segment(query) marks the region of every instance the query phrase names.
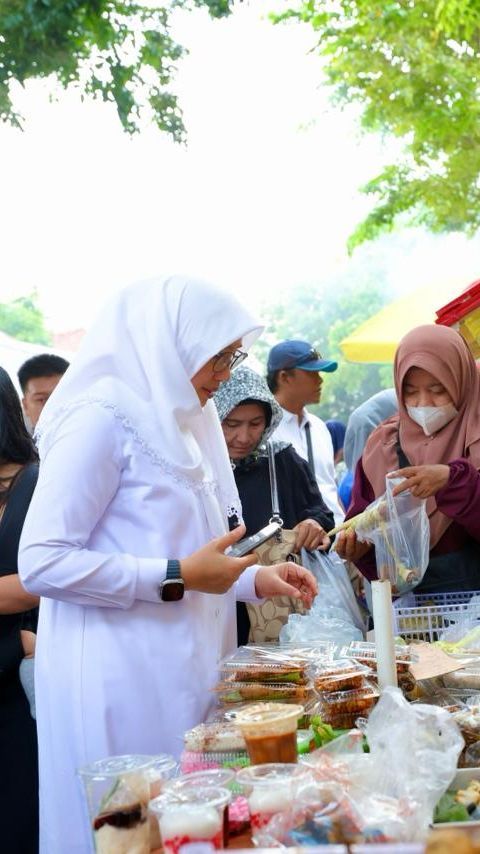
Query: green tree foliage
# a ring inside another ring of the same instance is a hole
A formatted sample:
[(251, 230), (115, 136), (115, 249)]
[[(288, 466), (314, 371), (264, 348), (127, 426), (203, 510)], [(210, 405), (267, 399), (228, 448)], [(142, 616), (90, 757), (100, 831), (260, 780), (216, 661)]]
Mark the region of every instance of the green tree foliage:
[(352, 410), (362, 402), (381, 389), (392, 385), (392, 371), (390, 366), (371, 364), (356, 364), (347, 362), (340, 350), (340, 342), (363, 322), (378, 311), (387, 302), (380, 288), (368, 281), (346, 283), (344, 275), (339, 275), (329, 282), (328, 290), (317, 285), (307, 285), (297, 289), (295, 293), (285, 294), (281, 301), (265, 306), (262, 315), (267, 324), (267, 334), (256, 344), (255, 355), (265, 365), (269, 348), (279, 341), (288, 338), (298, 338), (312, 342), (323, 356), (337, 360), (339, 365), (336, 372), (323, 374), (324, 382), (321, 402), (318, 407), (309, 407), (324, 419), (337, 418), (346, 422)]
[(28, 296), (19, 298), (9, 303), (0, 303), (0, 330), (11, 336), (27, 342), (49, 345), (51, 341), (51, 336), (45, 328), (43, 314), (38, 306), (36, 294), (34, 293)]
[(361, 124), (365, 130), (393, 135), (402, 141), (402, 153), (396, 162), (387, 166), (362, 189), (375, 198), (376, 206), (350, 237), (350, 247), (392, 229), (399, 215), (410, 224), (423, 224), (433, 231), (462, 230), (471, 235), (480, 225), (480, 5), (479, 0), (386, 0), (380, 3), (369, 0), (298, 0), (293, 7), (274, 20), (299, 19), (313, 27), (327, 82), (333, 87), (334, 102), (341, 105), (355, 103), (361, 106)]
[(12, 105), (10, 86), (13, 80), (23, 83), (31, 78), (43, 78), (53, 74), (64, 87), (75, 84), (84, 95), (93, 95), (114, 103), (123, 126), (130, 133), (137, 131), (142, 115), (151, 116), (160, 129), (169, 133), (178, 142), (185, 137), (181, 111), (170, 85), (177, 63), (184, 51), (171, 37), (169, 21), (171, 11), (178, 7), (189, 9), (198, 6), (206, 6), (212, 16), (220, 17), (229, 13), (231, 0), (170, 0), (161, 6), (129, 0), (0, 0), (0, 118), (20, 128), (22, 120)]

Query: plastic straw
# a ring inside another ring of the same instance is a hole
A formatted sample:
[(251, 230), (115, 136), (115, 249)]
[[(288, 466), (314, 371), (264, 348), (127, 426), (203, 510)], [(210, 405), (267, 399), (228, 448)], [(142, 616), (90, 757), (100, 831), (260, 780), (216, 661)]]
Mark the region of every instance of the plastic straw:
[(397, 673), (396, 669), (394, 635), (392, 608), (392, 601), (391, 584), (389, 580), (378, 580), (371, 583), (372, 594), (372, 602), (377, 662), (378, 683), (381, 691), (388, 686), (397, 687)]

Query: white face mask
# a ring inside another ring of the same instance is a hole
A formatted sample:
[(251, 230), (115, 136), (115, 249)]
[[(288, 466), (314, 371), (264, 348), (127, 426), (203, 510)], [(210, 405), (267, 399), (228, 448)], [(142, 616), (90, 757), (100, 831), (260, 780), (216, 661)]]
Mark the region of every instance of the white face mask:
[(459, 414), (452, 402), (443, 406), (431, 407), (416, 407), (406, 406), (409, 417), (420, 425), (427, 437), (437, 432), (456, 417)]

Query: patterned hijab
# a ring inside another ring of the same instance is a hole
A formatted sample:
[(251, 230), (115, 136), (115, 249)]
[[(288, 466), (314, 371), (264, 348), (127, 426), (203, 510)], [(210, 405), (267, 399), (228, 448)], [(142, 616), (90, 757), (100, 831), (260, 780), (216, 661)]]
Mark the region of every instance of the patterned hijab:
[[(365, 473), (374, 489), (376, 497), (385, 492), (385, 474), (399, 467), (396, 446), (399, 438), (403, 450), (412, 466), (428, 464), (448, 463), (458, 458), (467, 458), (476, 468), (480, 470), (480, 377), (473, 357), (463, 338), (451, 328), (437, 325), (423, 325), (414, 329), (403, 338), (397, 349), (394, 365), (394, 374), (399, 413), (379, 425), (369, 438), (362, 459)], [(434, 435), (427, 437), (420, 426), (410, 418), (403, 400), (402, 390), (407, 372), (413, 366), (429, 372), (446, 388), (458, 413), (456, 417)], [(452, 521), (437, 509), (435, 499), (431, 498), (427, 502), (431, 533), (431, 548), (437, 543)]]
[[(247, 401), (254, 401), (264, 404), (270, 409), (271, 417), (264, 431), (254, 452), (249, 456), (250, 460), (259, 456), (266, 456), (266, 442), (280, 424), (283, 414), (281, 408), (268, 388), (266, 381), (258, 374), (250, 368), (243, 366), (232, 372), (230, 379), (222, 384), (214, 396), (214, 400), (221, 423), (223, 422), (236, 407)], [(276, 443), (275, 451), (280, 450), (280, 444)], [(282, 447), (287, 446), (282, 443)]]

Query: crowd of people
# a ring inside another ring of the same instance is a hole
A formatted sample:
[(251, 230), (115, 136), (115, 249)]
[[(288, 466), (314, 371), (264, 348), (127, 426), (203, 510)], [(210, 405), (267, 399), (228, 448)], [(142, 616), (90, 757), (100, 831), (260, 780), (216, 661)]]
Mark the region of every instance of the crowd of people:
[[(292, 532), (292, 551), (328, 551), (333, 541), (327, 534), (347, 516), (358, 513), (385, 491), (385, 478), (392, 473), (403, 478), (395, 490), (407, 489), (426, 501), (431, 537), (431, 558), (421, 588), (428, 591), (478, 588), (480, 537), (480, 378), (469, 348), (457, 332), (443, 326), (418, 326), (399, 343), (394, 366), (395, 388), (380, 393), (353, 413), (347, 425), (323, 421), (306, 407), (319, 403), (323, 378), (339, 366), (321, 355), (309, 341), (285, 340), (270, 348), (265, 378), (242, 363), (263, 326), (236, 298), (203, 281), (174, 276), (133, 285), (116, 295), (89, 330), (72, 365), (51, 356), (34, 357), (19, 370), (23, 409), (10, 377), (0, 369), (0, 541), (2, 549), (0, 611), (1, 751), (7, 759), (0, 791), (11, 820), (3, 828), (4, 849), (21, 854), (83, 854), (91, 849), (91, 835), (77, 770), (95, 759), (122, 754), (180, 753), (183, 733), (208, 716), (219, 660), (250, 637), (252, 612), (278, 597), (308, 610), (318, 592), (315, 577), (296, 560), (260, 566), (253, 554), (237, 557), (230, 550), (241, 538), (257, 532), (274, 516), (272, 480), (284, 528)], [(376, 578), (375, 550), (351, 532), (338, 534), (335, 547), (352, 569), (368, 579)], [(37, 739), (39, 776), (40, 842), (38, 827)], [(35, 690), (30, 675), (35, 662)]]

